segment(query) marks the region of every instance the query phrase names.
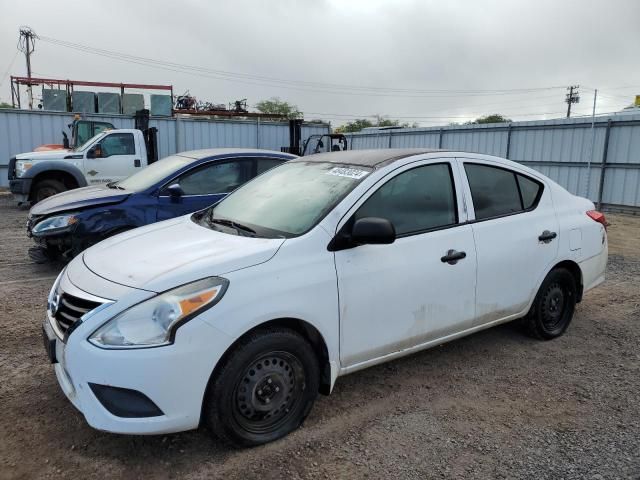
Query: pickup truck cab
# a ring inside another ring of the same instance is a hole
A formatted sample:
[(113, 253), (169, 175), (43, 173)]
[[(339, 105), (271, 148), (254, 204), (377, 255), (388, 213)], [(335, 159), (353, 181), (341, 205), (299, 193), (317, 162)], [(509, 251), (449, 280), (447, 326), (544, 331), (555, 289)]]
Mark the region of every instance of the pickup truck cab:
[(67, 190), (91, 185), (104, 184), (124, 179), (146, 166), (155, 159), (149, 154), (143, 131), (135, 129), (118, 129), (104, 131), (94, 136), (84, 143), (73, 149), (32, 152), (17, 155), (9, 161), (8, 179), (11, 192), (19, 203), (36, 203), (48, 197)]

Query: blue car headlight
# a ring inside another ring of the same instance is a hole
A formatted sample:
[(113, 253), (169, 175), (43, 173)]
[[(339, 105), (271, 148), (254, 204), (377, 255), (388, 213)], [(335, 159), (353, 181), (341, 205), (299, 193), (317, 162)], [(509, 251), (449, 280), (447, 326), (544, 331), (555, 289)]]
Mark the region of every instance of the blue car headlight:
[(47, 218), (41, 221), (34, 226), (32, 230), (32, 235), (45, 235), (63, 232), (69, 229), (77, 223), (79, 218), (73, 214), (67, 214)]

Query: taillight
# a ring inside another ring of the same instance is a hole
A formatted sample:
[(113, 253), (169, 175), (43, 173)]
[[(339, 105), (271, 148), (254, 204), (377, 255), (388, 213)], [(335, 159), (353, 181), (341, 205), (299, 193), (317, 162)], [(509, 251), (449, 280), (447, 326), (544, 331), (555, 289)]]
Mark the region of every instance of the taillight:
[(606, 229), (608, 225), (604, 214), (601, 212), (595, 210), (591, 210), (586, 212), (587, 216), (588, 216), (593, 220), (597, 222), (602, 224), (605, 228)]

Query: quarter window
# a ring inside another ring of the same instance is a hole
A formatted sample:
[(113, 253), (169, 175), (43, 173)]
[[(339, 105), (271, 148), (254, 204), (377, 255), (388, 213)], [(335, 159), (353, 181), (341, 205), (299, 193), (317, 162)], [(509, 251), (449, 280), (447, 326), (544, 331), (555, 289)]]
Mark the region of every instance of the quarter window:
[(505, 169), (475, 164), (464, 164), (472, 196), (476, 219), (479, 220), (521, 212), (534, 206), (541, 191), (541, 185), (537, 182), (514, 172)]
[(247, 159), (229, 162), (219, 163), (214, 163), (198, 168), (187, 173), (179, 179), (179, 183), (185, 195), (207, 195), (227, 193), (231, 192), (244, 183), (250, 178), (250, 174), (252, 167), (252, 160)]
[(368, 198), (355, 214), (355, 219), (367, 217), (380, 217), (388, 219), (393, 223), (397, 235), (411, 234), (457, 223), (457, 210), (453, 182), (450, 168), (448, 164), (434, 164), (415, 168), (399, 174), (387, 182)]
[(524, 209), (528, 209), (532, 207), (536, 202), (538, 198), (541, 188), (540, 184), (528, 178), (521, 175), (517, 174), (518, 183), (522, 197), (523, 205)]

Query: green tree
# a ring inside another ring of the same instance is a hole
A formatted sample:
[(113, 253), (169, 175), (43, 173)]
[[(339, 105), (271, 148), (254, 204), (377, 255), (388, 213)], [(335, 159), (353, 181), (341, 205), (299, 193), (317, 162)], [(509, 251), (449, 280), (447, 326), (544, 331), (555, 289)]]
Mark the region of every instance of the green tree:
[(473, 121), (468, 122), (465, 124), (479, 124), (500, 123), (508, 123), (512, 121), (512, 120), (500, 114), (491, 114), (481, 117), (480, 117)]
[(365, 128), (373, 127), (374, 125), (370, 120), (366, 119), (357, 119), (352, 121), (338, 127), (335, 130), (336, 133), (346, 133), (357, 132)]
[(297, 106), (284, 101), (277, 97), (273, 97), (269, 99), (260, 101), (256, 105), (257, 110), (262, 113), (282, 115), (289, 119), (302, 118), (302, 112), (299, 111)]
[(0, 102), (0, 108), (12, 108), (14, 107), (10, 104), (5, 102)]

